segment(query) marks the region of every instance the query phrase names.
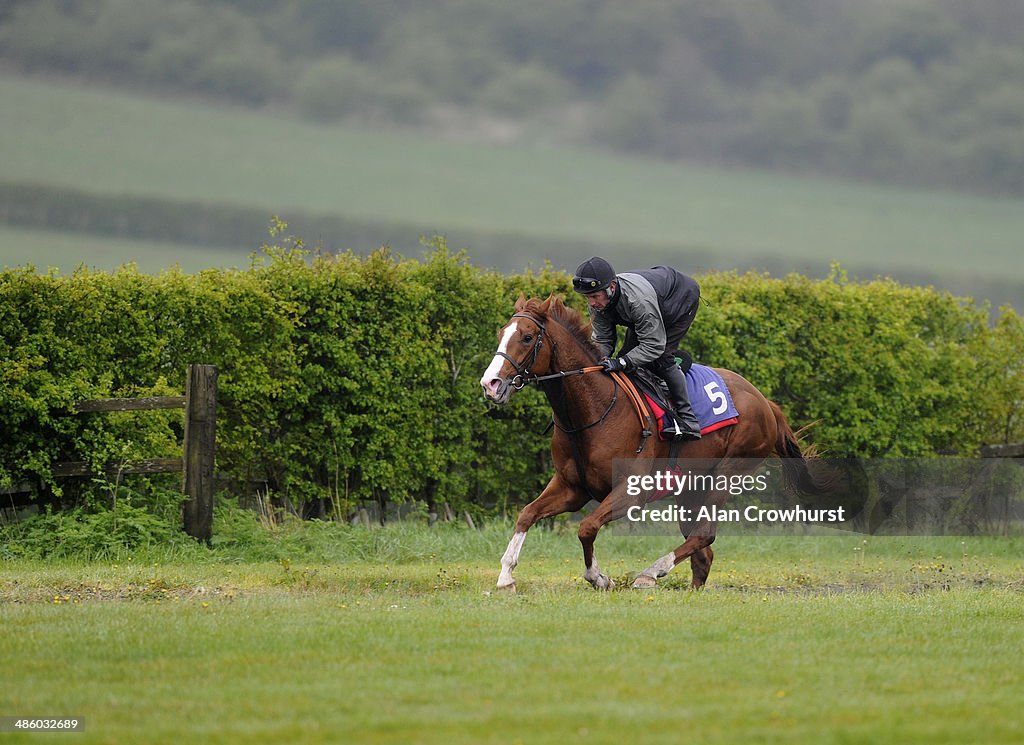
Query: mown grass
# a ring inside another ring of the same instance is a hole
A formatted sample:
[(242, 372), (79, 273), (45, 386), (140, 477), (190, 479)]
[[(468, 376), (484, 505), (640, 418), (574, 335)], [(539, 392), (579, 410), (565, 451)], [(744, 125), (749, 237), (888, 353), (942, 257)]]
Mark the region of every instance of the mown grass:
[[(1024, 680), (1017, 653), (1024, 641), (1021, 539), (815, 537), (722, 538), (710, 586), (699, 594), (687, 590), (685, 566), (654, 591), (593, 592), (581, 579), (579, 549), (570, 525), (530, 533), (517, 574), (520, 593), (508, 597), (491, 589), (510, 526), (498, 524), (480, 531), (407, 525), (373, 530), (318, 525), (300, 541), (301, 525), (278, 530), (261, 549), (224, 545), (191, 553), (151, 547), (114, 561), (12, 560), (0, 568), (0, 678), (0, 713), (12, 715), (86, 717), (85, 742), (254, 742), (467, 743), (666, 742), (929, 742), (1019, 742), (1024, 731)], [(597, 543), (602, 565), (620, 580), (670, 548), (671, 539), (610, 534)]]
[[(792, 267), (825, 267), (832, 259), (863, 271), (952, 273), (1007, 282), (1024, 280), (1017, 238), (1024, 229), (1024, 213), (1018, 200), (996, 200), (787, 177), (778, 174), (670, 165), (542, 144), (507, 146), (431, 139), (415, 133), (313, 125), (274, 115), (0, 76), (0, 140), (6, 181), (71, 187), (109, 195), (129, 194), (243, 205), (287, 214), (288, 208), (394, 223), (457, 236), (460, 229), (522, 236), (523, 252), (494, 259), (515, 260), (517, 270), (530, 259), (529, 238), (599, 242), (604, 246), (641, 246), (689, 252), (693, 271), (751, 265), (770, 257)], [(549, 257), (573, 266), (572, 256)], [(393, 242), (397, 236), (381, 235), (380, 242)]]

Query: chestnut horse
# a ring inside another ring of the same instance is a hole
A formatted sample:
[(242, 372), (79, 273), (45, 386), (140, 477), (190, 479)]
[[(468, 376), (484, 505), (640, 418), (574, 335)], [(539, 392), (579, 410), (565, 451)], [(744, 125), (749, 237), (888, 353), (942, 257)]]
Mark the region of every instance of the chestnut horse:
[[(594, 555), (594, 541), (601, 527), (623, 516), (636, 499), (627, 496), (625, 479), (614, 483), (613, 460), (669, 458), (670, 444), (651, 436), (640, 454), (635, 451), (642, 438), (640, 420), (627, 397), (617, 395), (617, 383), (607, 373), (579, 374), (536, 381), (541, 377), (598, 365), (598, 351), (590, 339), (590, 326), (577, 311), (566, 307), (559, 296), (528, 300), (520, 296), (510, 321), (498, 331), (499, 348), (480, 381), (487, 400), (504, 405), (525, 383), (538, 382), (553, 408), (555, 425), (551, 448), (556, 471), (540, 495), (520, 512), (513, 535), (502, 558), (497, 588), (515, 592), (513, 574), (528, 529), (541, 519), (582, 509), (593, 497), (601, 504), (580, 523), (578, 534), (583, 550), (586, 580), (596, 589), (612, 589), (613, 581), (600, 571)], [(821, 494), (829, 487), (810, 472), (794, 434), (778, 406), (764, 397), (753, 385), (735, 372), (719, 368), (739, 415), (737, 424), (707, 434), (701, 440), (684, 443), (678, 453), (681, 458), (714, 459), (717, 473), (743, 473), (773, 453), (781, 457), (787, 482), (804, 494)], [(632, 587), (649, 588), (678, 564), (690, 557), (694, 589), (706, 583), (713, 559), (712, 545), (716, 535), (716, 520), (696, 521), (682, 544), (637, 575)], [(722, 507), (729, 493), (710, 490), (704, 497), (704, 504)]]

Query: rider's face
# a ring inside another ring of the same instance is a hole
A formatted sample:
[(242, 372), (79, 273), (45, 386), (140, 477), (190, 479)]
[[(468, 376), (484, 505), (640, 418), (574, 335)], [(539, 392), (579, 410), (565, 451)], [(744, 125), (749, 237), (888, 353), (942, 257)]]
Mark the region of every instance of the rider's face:
[(590, 309), (599, 311), (605, 309), (608, 305), (610, 301), (609, 294), (609, 290), (614, 292), (615, 283), (613, 282), (608, 289), (604, 289), (591, 293), (585, 293), (586, 300)]

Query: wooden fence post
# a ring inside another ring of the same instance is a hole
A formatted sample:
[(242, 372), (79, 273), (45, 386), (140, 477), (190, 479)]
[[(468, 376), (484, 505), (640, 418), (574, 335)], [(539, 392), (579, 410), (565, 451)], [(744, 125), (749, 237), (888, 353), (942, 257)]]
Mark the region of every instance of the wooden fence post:
[(186, 497), (183, 513), (184, 531), (196, 539), (210, 544), (212, 537), (215, 449), (217, 370), (215, 366), (194, 364), (188, 366), (185, 395), (184, 462), (184, 493)]

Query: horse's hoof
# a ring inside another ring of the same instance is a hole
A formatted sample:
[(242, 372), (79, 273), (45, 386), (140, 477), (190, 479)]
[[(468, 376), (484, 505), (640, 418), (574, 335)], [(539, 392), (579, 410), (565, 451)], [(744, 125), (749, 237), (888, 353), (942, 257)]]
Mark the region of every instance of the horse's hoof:
[(514, 582), (507, 585), (501, 586), (497, 586), (497, 590), (505, 594), (517, 594), (516, 585)]
[(656, 579), (648, 575), (642, 574), (637, 576), (632, 584), (632, 589), (648, 589), (656, 587), (657, 583)]

